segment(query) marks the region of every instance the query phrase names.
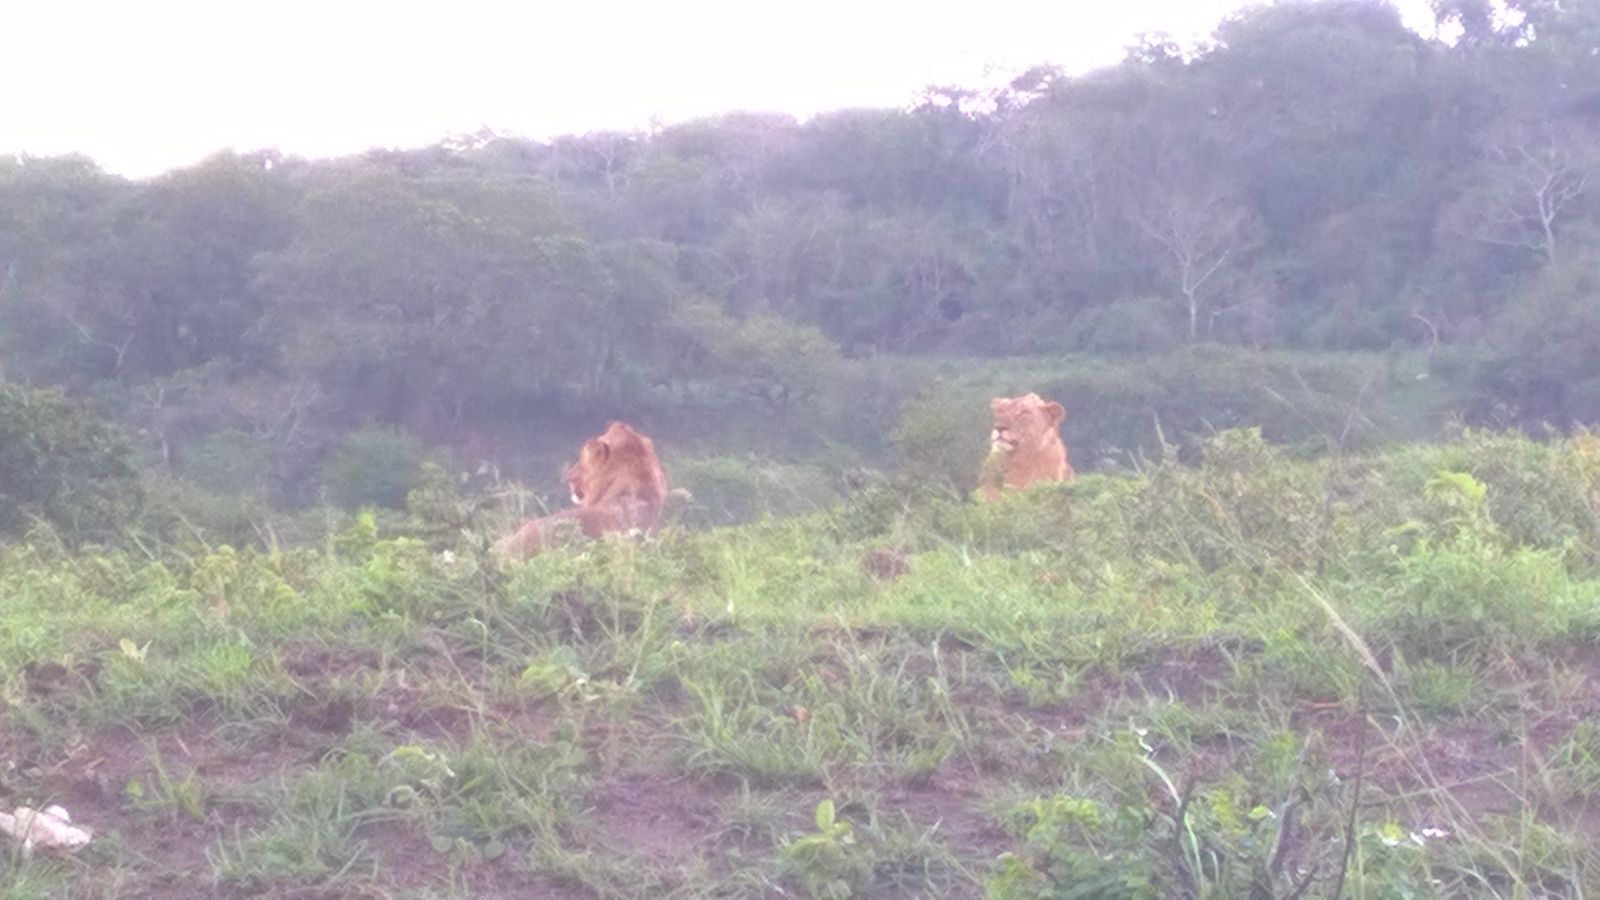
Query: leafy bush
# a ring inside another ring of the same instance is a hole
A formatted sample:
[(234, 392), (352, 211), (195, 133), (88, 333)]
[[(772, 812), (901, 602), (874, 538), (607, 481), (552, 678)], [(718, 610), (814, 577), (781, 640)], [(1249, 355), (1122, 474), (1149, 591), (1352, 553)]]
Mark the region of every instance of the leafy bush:
[(127, 526), (143, 495), (136, 472), (130, 460), (131, 446), (122, 430), (55, 390), (38, 390), (0, 382), (0, 537), (21, 535), (35, 520), (42, 520), (61, 530), (68, 539), (105, 539)]
[(1574, 636), (1591, 641), (1600, 619), (1600, 597), (1593, 584), (1574, 583), (1556, 555), (1523, 548), (1507, 552), (1472, 534), (1444, 546), (1427, 545), (1396, 560), (1389, 591), (1366, 593), (1362, 602), (1367, 633), (1409, 649), (1414, 656), (1448, 659), (1450, 654), (1477, 647), (1483, 653), (1523, 649), (1536, 643)]
[(1585, 542), (1592, 551), (1600, 550), (1600, 505), (1600, 451), (1593, 437), (1582, 433), (1573, 439), (1546, 443), (1528, 440), (1516, 434), (1468, 431), (1460, 442), (1470, 462), (1470, 472), (1487, 487), (1485, 497), (1488, 515), (1511, 541), (1535, 547), (1559, 549), (1573, 542)]
[(210, 492), (226, 495), (259, 494), (265, 489), (272, 462), (271, 449), (263, 439), (235, 429), (226, 429), (202, 437), (184, 449), (181, 471), (185, 478), (196, 486)]
[(373, 505), (403, 510), (408, 493), (421, 483), (426, 452), (419, 442), (399, 429), (377, 426), (369, 426), (350, 433), (343, 438), (323, 465), (321, 475), (331, 501), (345, 508)]
[(1265, 442), (1258, 428), (1224, 430), (1202, 444), (1202, 464), (1194, 470), (1167, 460), (1149, 470), (1148, 483), (1133, 513), (1138, 540), (1169, 558), (1192, 558), (1208, 571), (1234, 561), (1257, 567), (1271, 560), (1298, 570), (1309, 569), (1325, 556), (1331, 535), (1325, 517), (1323, 491), (1314, 469), (1282, 460), (1281, 451)]
[(956, 389), (942, 383), (934, 383), (906, 403), (891, 438), (901, 467), (909, 476), (926, 480), (933, 486), (958, 494), (965, 494), (975, 484), (980, 467), (986, 455), (990, 426), (986, 399), (979, 391)]
[(1438, 535), (1446, 517), (1460, 514), (1436, 488), (1448, 474), (1469, 479), (1482, 496), (1472, 508), (1496, 529), (1495, 541), (1569, 553), (1572, 562), (1591, 565), (1600, 559), (1600, 439), (1584, 431), (1564, 440), (1536, 441), (1514, 432), (1468, 430), (1463, 431), (1454, 443), (1403, 448), (1385, 456), (1385, 481), (1392, 487), (1383, 497), (1368, 497), (1366, 503), (1392, 506), (1391, 519), (1413, 522)]

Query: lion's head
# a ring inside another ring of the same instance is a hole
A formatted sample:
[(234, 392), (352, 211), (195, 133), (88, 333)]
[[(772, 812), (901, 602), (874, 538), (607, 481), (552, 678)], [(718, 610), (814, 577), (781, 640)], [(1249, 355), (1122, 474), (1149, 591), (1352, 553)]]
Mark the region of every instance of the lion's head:
[(1070, 480), (1073, 475), (1060, 433), (1066, 410), (1061, 404), (1044, 400), (1034, 392), (1019, 397), (991, 399), (992, 424), (990, 452), (979, 474), (979, 496), (989, 500), (997, 498), (1002, 490), (1020, 490), (1034, 483)]
[(991, 438), (991, 451), (1001, 453), (1010, 453), (1021, 447), (1033, 447), (1052, 439), (1059, 440), (1058, 430), (1065, 416), (1065, 409), (1060, 403), (1043, 400), (1036, 392), (1011, 398), (995, 398), (991, 400), (992, 425)]
[(620, 421), (612, 421), (602, 434), (585, 442), (580, 450), (577, 461), (567, 469), (565, 476), (573, 502), (581, 507), (610, 500), (621, 492), (648, 495), (658, 502), (666, 495), (666, 483), (652, 441)]

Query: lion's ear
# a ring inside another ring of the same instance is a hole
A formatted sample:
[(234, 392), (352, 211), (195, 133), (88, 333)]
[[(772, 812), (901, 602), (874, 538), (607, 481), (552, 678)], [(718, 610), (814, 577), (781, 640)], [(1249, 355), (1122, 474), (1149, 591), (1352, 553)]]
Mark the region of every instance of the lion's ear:
[(1008, 402), (1006, 398), (992, 398), (990, 402), (991, 412), (999, 412), (1006, 404)]
[(589, 444), (589, 451), (598, 461), (603, 461), (609, 458), (611, 447), (605, 440), (597, 438), (591, 440)]
[(1057, 402), (1047, 402), (1042, 406), (1047, 418), (1053, 426), (1060, 425), (1065, 417), (1065, 410), (1063, 405)]

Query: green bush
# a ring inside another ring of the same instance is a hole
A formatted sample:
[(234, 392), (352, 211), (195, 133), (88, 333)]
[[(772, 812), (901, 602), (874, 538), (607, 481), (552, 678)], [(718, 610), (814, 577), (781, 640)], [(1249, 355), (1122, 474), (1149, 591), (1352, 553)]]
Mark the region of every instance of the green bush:
[(0, 537), (21, 535), (37, 520), (51, 524), (70, 540), (88, 539), (103, 540), (122, 531), (131, 521), (142, 500), (142, 491), (131, 459), (131, 445), (122, 430), (56, 390), (36, 390), (0, 382)]
[(344, 436), (322, 466), (321, 477), (331, 501), (346, 509), (370, 505), (403, 510), (409, 492), (421, 484), (426, 453), (420, 443), (399, 429), (377, 426), (368, 426)]
[(980, 468), (987, 454), (990, 426), (987, 398), (977, 390), (953, 388), (943, 383), (934, 383), (905, 404), (891, 438), (899, 465), (908, 476), (923, 480), (931, 486), (959, 495), (967, 493), (975, 485)]
[(1574, 582), (1556, 554), (1525, 548), (1506, 550), (1470, 531), (1443, 545), (1426, 544), (1397, 558), (1385, 580), (1386, 590), (1356, 589), (1355, 605), (1360, 611), (1362, 633), (1403, 649), (1413, 657), (1448, 660), (1467, 651), (1491, 658), (1569, 638), (1593, 640), (1600, 621), (1600, 593), (1593, 582)]
[(1436, 532), (1444, 517), (1455, 513), (1440, 507), (1438, 494), (1428, 488), (1439, 481), (1442, 472), (1466, 476), (1483, 489), (1480, 513), (1498, 530), (1497, 541), (1571, 553), (1572, 562), (1591, 565), (1600, 560), (1600, 439), (1583, 431), (1569, 438), (1539, 442), (1519, 433), (1466, 430), (1451, 444), (1405, 447), (1387, 455), (1383, 461), (1384, 480), (1389, 489), (1380, 497), (1367, 497), (1366, 504), (1393, 507), (1390, 516), (1394, 521), (1414, 521)]
[(1600, 550), (1596, 501), (1600, 491), (1600, 454), (1596, 454), (1592, 438), (1582, 435), (1575, 439), (1545, 443), (1529, 440), (1515, 433), (1468, 432), (1461, 442), (1469, 460), (1471, 473), (1486, 486), (1487, 514), (1512, 541), (1534, 547), (1558, 549), (1575, 542), (1585, 544), (1591, 551)]
[(1147, 484), (1132, 512), (1137, 540), (1166, 558), (1191, 559), (1209, 571), (1234, 561), (1255, 567), (1273, 561), (1298, 570), (1310, 569), (1325, 557), (1332, 534), (1325, 514), (1323, 486), (1314, 467), (1283, 460), (1281, 450), (1265, 442), (1258, 428), (1224, 430), (1203, 443), (1201, 465), (1193, 470), (1168, 460), (1150, 469)]
[(225, 495), (260, 494), (265, 489), (272, 464), (272, 450), (262, 438), (234, 429), (225, 429), (202, 437), (184, 449), (181, 471), (186, 480), (207, 491)]

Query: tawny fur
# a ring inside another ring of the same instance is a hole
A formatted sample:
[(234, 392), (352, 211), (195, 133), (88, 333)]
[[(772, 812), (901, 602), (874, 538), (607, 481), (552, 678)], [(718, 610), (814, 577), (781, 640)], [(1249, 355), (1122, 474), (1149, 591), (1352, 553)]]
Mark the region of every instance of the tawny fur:
[(1070, 480), (1074, 475), (1067, 458), (1067, 449), (1060, 435), (1060, 426), (1065, 416), (1064, 407), (1058, 403), (1044, 400), (1034, 392), (1019, 397), (991, 399), (992, 424), (990, 453), (980, 474), (979, 495), (982, 500), (995, 500), (1003, 490), (1019, 490), (1038, 482), (1057, 482)]
[(532, 556), (549, 545), (553, 529), (563, 522), (574, 521), (585, 536), (595, 540), (605, 533), (638, 531), (653, 535), (659, 521), (661, 509), (670, 489), (651, 440), (620, 421), (612, 421), (602, 434), (584, 443), (577, 461), (566, 471), (566, 480), (576, 506), (553, 514), (524, 522), (516, 532), (495, 543), (494, 552), (521, 558)]

